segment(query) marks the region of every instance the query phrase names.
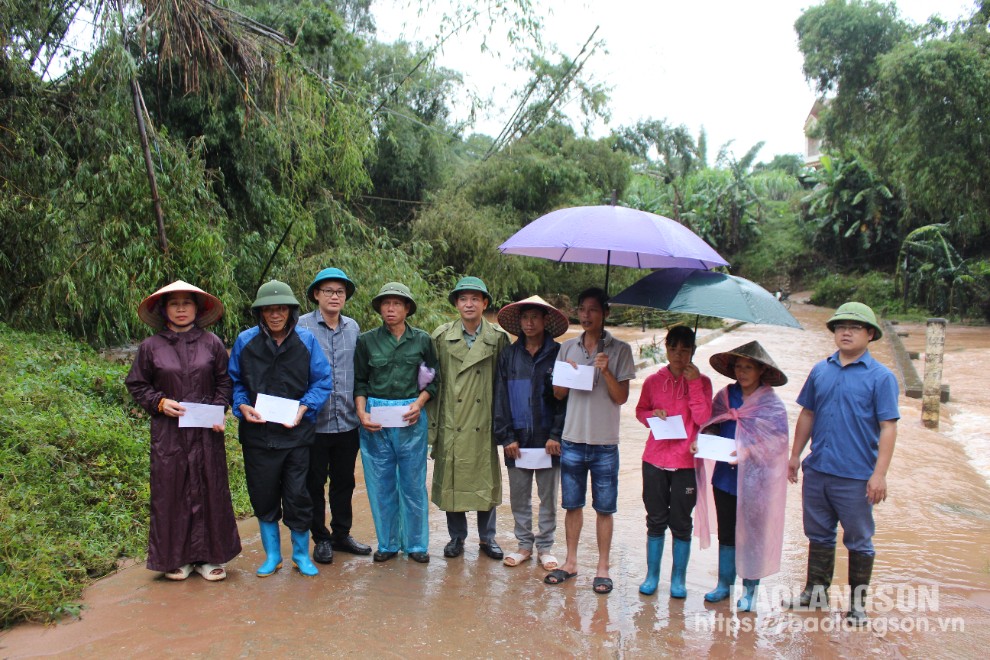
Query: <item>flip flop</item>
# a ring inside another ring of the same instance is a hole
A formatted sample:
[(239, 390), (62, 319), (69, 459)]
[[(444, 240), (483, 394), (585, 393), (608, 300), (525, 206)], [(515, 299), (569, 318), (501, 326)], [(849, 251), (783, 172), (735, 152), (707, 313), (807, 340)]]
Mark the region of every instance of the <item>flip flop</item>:
[(544, 577), (544, 583), (551, 585), (558, 585), (576, 576), (578, 572), (568, 572), (562, 569), (554, 569)]
[(177, 581), (181, 581), (187, 579), (194, 570), (193, 564), (186, 564), (165, 573), (164, 577), (170, 580)]
[(559, 564), (557, 559), (553, 555), (549, 554), (540, 554), (539, 557), (539, 562), (541, 566), (544, 570), (551, 571), (558, 568)]
[[(208, 581), (220, 581), (225, 579), (227, 575), (223, 566), (213, 564), (205, 563), (194, 566), (195, 572), (199, 573), (202, 577)], [(215, 573), (218, 569), (220, 573)]]
[(505, 556), (503, 560), (503, 564), (510, 567), (514, 567), (532, 558), (532, 553), (528, 554), (528, 555), (517, 552), (513, 552)]
[(605, 595), (609, 594), (613, 589), (613, 583), (611, 579), (607, 577), (595, 577), (593, 581), (593, 590), (596, 594)]

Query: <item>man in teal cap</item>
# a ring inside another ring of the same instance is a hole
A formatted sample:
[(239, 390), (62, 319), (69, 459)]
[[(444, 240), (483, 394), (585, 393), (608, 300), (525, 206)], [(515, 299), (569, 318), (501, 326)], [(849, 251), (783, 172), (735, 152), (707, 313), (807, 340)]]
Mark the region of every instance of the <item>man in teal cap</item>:
[[(875, 557), (872, 539), (875, 530), (872, 507), (887, 498), (886, 474), (893, 454), (899, 417), (897, 380), (891, 371), (871, 356), (867, 346), (883, 335), (872, 308), (858, 302), (848, 302), (839, 307), (826, 324), (839, 350), (813, 367), (797, 399), (802, 409), (796, 424), (789, 466), (789, 481), (797, 484), (799, 468), (803, 466), (804, 478), (802, 493), (804, 531), (810, 542), (806, 586), (792, 607), (828, 608), (828, 592), (834, 569), (837, 524), (843, 525), (843, 542), (849, 552), (848, 579), (851, 590), (850, 607), (845, 619), (854, 626), (867, 623), (865, 603)], [(800, 457), (810, 438), (811, 451), (801, 464)]]
[[(428, 500), (426, 491), (427, 417), (423, 410), (425, 403), (436, 396), (438, 381), (436, 377), (437, 362), (432, 341), (425, 331), (410, 326), (406, 319), (416, 312), (416, 303), (408, 287), (401, 283), (391, 282), (384, 285), (371, 303), (382, 319), (382, 326), (359, 335), (355, 353), (355, 402), (360, 425), (360, 446), (366, 484), (378, 541), (378, 549), (373, 555), (374, 562), (384, 562), (394, 558), (401, 549), (413, 560), (420, 563), (428, 563)], [(389, 408), (401, 408), (401, 414), (388, 417)]]
[(501, 501), (501, 472), (493, 435), (494, 384), (498, 355), (510, 342), (508, 333), (484, 319), (483, 314), (492, 301), (484, 281), (476, 277), (462, 277), (449, 295), (449, 299), (459, 312), (460, 319), (442, 325), (433, 332), (432, 337), (440, 365), (442, 384), (436, 399), (430, 402), (430, 437), (434, 466), (431, 499), (446, 515), (450, 540), (444, 550), (444, 557), (453, 558), (462, 554), (468, 530), (466, 511), (476, 511), (481, 551), (493, 559), (503, 560), (503, 552), (495, 540), (495, 508)]
[[(335, 550), (360, 555), (370, 555), (371, 548), (353, 538), (350, 533), (353, 519), (352, 497), (355, 486), (354, 470), (359, 446), (358, 419), (354, 402), (354, 353), (360, 328), (356, 321), (342, 313), (345, 303), (355, 292), (355, 285), (340, 268), (323, 268), (314, 278), (307, 290), (307, 296), (318, 308), (300, 317), (299, 327), (308, 329), (317, 339), (332, 368), (335, 390), (319, 413), (314, 444), (311, 448), (307, 485), (313, 504), (313, 520), (311, 532), (315, 546), (312, 558), (317, 562), (330, 564)], [(330, 530), (326, 524), (327, 495), (324, 491), (329, 476)]]

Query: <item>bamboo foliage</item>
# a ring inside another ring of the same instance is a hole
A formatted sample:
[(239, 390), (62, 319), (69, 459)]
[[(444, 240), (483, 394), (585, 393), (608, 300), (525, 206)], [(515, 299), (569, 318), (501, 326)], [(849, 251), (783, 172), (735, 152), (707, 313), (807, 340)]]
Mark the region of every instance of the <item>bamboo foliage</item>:
[(228, 71), (241, 83), (246, 97), (251, 95), (252, 82), (263, 80), (269, 73), (282, 51), (291, 46), (290, 41), (280, 33), (228, 8), (220, 6), (211, 0), (143, 0), (143, 19), (136, 25), (142, 47), (147, 52), (149, 41), (155, 45), (160, 77), (178, 69), (182, 86), (187, 93), (200, 92), (204, 81), (203, 71)]

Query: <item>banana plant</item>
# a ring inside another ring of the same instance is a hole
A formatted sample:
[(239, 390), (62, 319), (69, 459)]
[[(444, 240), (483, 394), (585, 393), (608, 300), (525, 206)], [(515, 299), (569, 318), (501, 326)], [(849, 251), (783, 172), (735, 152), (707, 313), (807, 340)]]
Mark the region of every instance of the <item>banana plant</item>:
[(808, 180), (814, 187), (811, 193), (803, 198), (804, 219), (815, 226), (814, 242), (817, 248), (847, 266), (864, 263), (879, 265), (890, 264), (895, 255), (898, 223), (901, 216), (901, 203), (878, 175), (858, 158), (847, 159), (824, 155), (821, 160), (821, 168), (809, 176)]
[(898, 281), (903, 282), (907, 300), (921, 305), (935, 313), (946, 314), (966, 309), (975, 281), (967, 260), (963, 259), (947, 237), (950, 229), (948, 224), (940, 223), (923, 226), (909, 233), (901, 245), (898, 262)]

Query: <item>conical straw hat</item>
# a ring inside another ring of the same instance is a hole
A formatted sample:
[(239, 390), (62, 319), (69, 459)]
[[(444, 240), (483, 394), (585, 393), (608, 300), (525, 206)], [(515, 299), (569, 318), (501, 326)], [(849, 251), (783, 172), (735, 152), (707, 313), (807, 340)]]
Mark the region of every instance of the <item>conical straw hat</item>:
[(153, 293), (143, 300), (138, 309), (139, 318), (154, 329), (158, 330), (165, 326), (165, 320), (158, 310), (158, 303), (162, 296), (170, 293), (185, 292), (194, 294), (197, 302), (197, 316), (194, 324), (202, 328), (208, 327), (219, 320), (223, 316), (224, 306), (218, 298), (193, 285), (187, 283), (181, 280), (177, 280)]
[(535, 295), (523, 300), (507, 305), (500, 310), (497, 316), (498, 324), (508, 332), (516, 336), (522, 336), (520, 320), (521, 311), (529, 306), (538, 306), (547, 309), (545, 328), (555, 339), (567, 331), (569, 323), (566, 316), (539, 296)]
[(734, 367), (734, 361), (736, 357), (742, 357), (750, 359), (767, 367), (761, 378), (763, 383), (774, 387), (786, 384), (788, 378), (775, 364), (772, 359), (758, 341), (753, 341), (728, 351), (712, 355), (709, 360), (710, 364), (718, 373), (735, 380)]

